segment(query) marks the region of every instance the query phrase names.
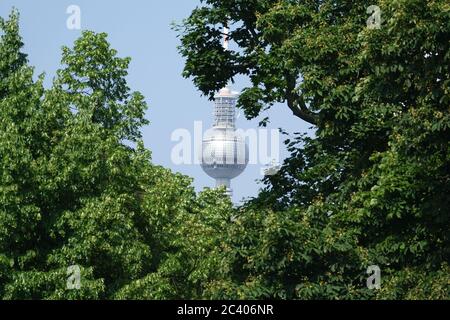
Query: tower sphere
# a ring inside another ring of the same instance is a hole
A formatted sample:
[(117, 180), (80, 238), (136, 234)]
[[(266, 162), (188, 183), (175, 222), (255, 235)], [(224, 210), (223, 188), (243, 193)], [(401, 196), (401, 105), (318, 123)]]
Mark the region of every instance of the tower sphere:
[(201, 165), (206, 174), (215, 179), (233, 179), (240, 175), (245, 169), (248, 163), (249, 155), (249, 150), (244, 138), (233, 130), (220, 128), (211, 128), (205, 135), (203, 142), (203, 148)]

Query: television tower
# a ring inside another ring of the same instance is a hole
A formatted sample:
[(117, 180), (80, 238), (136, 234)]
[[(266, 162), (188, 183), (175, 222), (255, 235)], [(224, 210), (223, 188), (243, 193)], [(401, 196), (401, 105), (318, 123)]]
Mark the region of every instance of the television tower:
[[(205, 173), (216, 180), (216, 187), (225, 187), (229, 196), (232, 196), (231, 179), (235, 178), (243, 172), (248, 164), (249, 156), (248, 146), (245, 141), (245, 138), (236, 132), (236, 121), (235, 108), (239, 93), (231, 91), (228, 85), (217, 93), (214, 98), (214, 122), (213, 127), (206, 132), (202, 144), (201, 166)], [(223, 46), (225, 50), (228, 50), (229, 45), (228, 28), (224, 27), (224, 41)]]

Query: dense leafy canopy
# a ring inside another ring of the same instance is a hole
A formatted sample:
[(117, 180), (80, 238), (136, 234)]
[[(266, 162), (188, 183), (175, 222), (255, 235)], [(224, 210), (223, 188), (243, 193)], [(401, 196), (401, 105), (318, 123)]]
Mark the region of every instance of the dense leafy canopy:
[[(291, 153), (279, 174), (265, 178), (266, 187), (257, 198), (246, 205), (237, 223), (243, 223), (239, 233), (230, 229), (230, 272), (225, 272), (228, 282), (214, 292), (224, 297), (341, 298), (450, 298), (449, 262), (450, 258), (449, 170), (450, 84), (450, 7), (448, 1), (428, 1), (412, 0), (378, 1), (382, 18), (380, 28), (367, 28), (369, 1), (297, 1), (284, 0), (224, 1), (206, 0), (178, 28), (181, 39), (180, 53), (186, 58), (185, 73), (204, 94), (209, 95), (236, 76), (247, 75), (253, 85), (243, 90), (239, 103), (250, 119), (275, 103), (286, 103), (296, 116), (316, 126), (315, 138), (309, 138), (299, 134), (285, 141)], [(370, 291), (365, 287), (366, 267), (377, 264), (382, 270), (382, 290)], [(224, 25), (230, 26), (236, 50), (227, 52), (220, 48), (220, 33)]]
[[(378, 1), (382, 12), (381, 29), (366, 28), (368, 1), (260, 0), (206, 0), (178, 28), (181, 40), (180, 52), (186, 59), (185, 73), (203, 93), (210, 96), (236, 76), (247, 75), (253, 85), (243, 91), (239, 103), (249, 119), (259, 116), (263, 109), (284, 102), (295, 116), (314, 125), (317, 134), (312, 138), (298, 133), (285, 142), (291, 154), (278, 174), (265, 178), (265, 187), (258, 197), (235, 209), (221, 191), (208, 190), (196, 195), (189, 178), (152, 164), (150, 152), (144, 148), (140, 133), (147, 105), (143, 96), (129, 89), (126, 80), (129, 58), (119, 58), (103, 34), (84, 32), (71, 48), (63, 48), (61, 66), (50, 89), (43, 88), (43, 76), (35, 78), (22, 48), (16, 11), (0, 22), (0, 297), (4, 299), (163, 299), (181, 298), (256, 299), (448, 299), (450, 295), (450, 223), (449, 206), (450, 6), (446, 0), (421, 1), (415, 0)], [(367, 267), (378, 264), (383, 275), (380, 290), (367, 289)], [(67, 267), (74, 265), (81, 267), (81, 289), (67, 290)], [(220, 44), (224, 24), (231, 27), (231, 38), (240, 50), (224, 51)]]
[[(202, 259), (209, 248), (215, 248), (213, 240), (203, 240), (204, 235), (221, 229), (231, 211), (231, 204), (217, 192), (209, 191), (197, 196), (188, 178), (151, 164), (150, 153), (144, 149), (140, 136), (140, 126), (147, 123), (143, 116), (147, 106), (141, 93), (130, 93), (125, 80), (129, 59), (118, 58), (106, 40), (106, 35), (86, 32), (75, 43), (73, 48), (63, 48), (62, 69), (58, 71), (52, 87), (44, 91), (41, 76), (37, 82), (33, 82), (33, 70), (27, 64), (26, 56), (20, 51), (22, 45), (18, 30), (18, 15), (14, 11), (9, 19), (0, 21), (3, 34), (0, 45), (1, 76), (0, 127), (0, 297), (7, 299), (38, 299), (157, 298), (192, 297), (199, 294), (205, 273), (190, 273), (195, 264), (215, 264)], [(67, 290), (68, 267), (78, 265), (81, 270), (81, 290)], [(191, 252), (189, 248), (199, 248)]]

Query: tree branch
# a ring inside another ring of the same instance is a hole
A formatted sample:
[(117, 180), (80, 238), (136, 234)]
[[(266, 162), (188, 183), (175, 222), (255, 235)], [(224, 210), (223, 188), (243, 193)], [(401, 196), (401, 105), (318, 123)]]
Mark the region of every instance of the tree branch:
[(297, 94), (294, 92), (295, 88), (295, 78), (290, 74), (286, 71), (286, 83), (287, 81), (286, 98), (288, 107), (291, 109), (294, 115), (307, 122), (314, 125), (317, 125), (317, 115), (313, 113), (308, 109), (304, 100), (302, 96)]
[(307, 112), (306, 112), (297, 106), (296, 103), (289, 103), (289, 100), (288, 102), (288, 106), (292, 111), (294, 115), (307, 122), (314, 125), (317, 125), (317, 119), (315, 115), (310, 113), (309, 111)]

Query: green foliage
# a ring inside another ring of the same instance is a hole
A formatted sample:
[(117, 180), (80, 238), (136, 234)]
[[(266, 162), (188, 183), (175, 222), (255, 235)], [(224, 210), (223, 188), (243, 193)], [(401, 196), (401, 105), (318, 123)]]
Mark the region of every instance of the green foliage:
[[(214, 237), (208, 238), (207, 234), (217, 234), (226, 222), (226, 215), (232, 211), (229, 200), (224, 200), (221, 192), (208, 192), (197, 196), (188, 178), (152, 164), (150, 154), (140, 139), (140, 128), (148, 122), (143, 118), (147, 106), (141, 93), (131, 93), (125, 80), (129, 59), (120, 58), (109, 46), (105, 35), (85, 31), (72, 48), (63, 47), (62, 66), (50, 89), (44, 91), (41, 77), (34, 83), (32, 69), (27, 64), (26, 56), (21, 51), (22, 43), (18, 31), (18, 14), (14, 11), (8, 20), (1, 20), (2, 37), (0, 44), (1, 75), (0, 164), (0, 297), (7, 299), (50, 299), (167, 298), (200, 296), (203, 279), (216, 268), (214, 262), (202, 259), (209, 249), (214, 249)], [(81, 270), (81, 290), (67, 289), (68, 267), (78, 265)]]
[[(295, 116), (315, 125), (316, 133), (314, 139), (297, 134), (285, 142), (291, 154), (278, 174), (264, 179), (266, 188), (244, 207), (238, 222), (246, 226), (239, 232), (233, 232), (235, 226), (230, 227), (229, 241), (228, 268), (209, 294), (215, 297), (333, 299), (368, 298), (421, 299), (448, 299), (450, 295), (447, 265), (449, 259), (449, 144), (450, 8), (447, 1), (380, 1), (382, 23), (379, 29), (366, 28), (368, 1), (224, 1), (206, 0), (177, 28), (181, 38), (180, 52), (186, 59), (185, 73), (203, 93), (210, 95), (221, 86), (239, 75), (248, 76), (253, 86), (243, 90), (239, 103), (249, 118), (257, 117), (263, 109), (277, 102), (286, 103)], [(366, 267), (376, 264), (382, 269), (382, 291), (371, 291), (366, 288)], [(232, 28), (231, 38), (239, 50), (226, 52), (219, 48), (220, 31), (225, 23)], [(222, 65), (230, 67), (229, 73), (213, 71), (219, 55)], [(211, 51), (203, 49), (213, 43)]]
[[(264, 178), (265, 186), (258, 197), (235, 209), (220, 190), (208, 190), (196, 195), (191, 179), (152, 164), (150, 151), (144, 148), (140, 132), (147, 106), (143, 96), (126, 85), (129, 58), (120, 58), (109, 45), (105, 35), (85, 31), (72, 48), (63, 48), (62, 65), (50, 89), (43, 89), (43, 75), (33, 80), (33, 71), (23, 53), (16, 12), (0, 22), (0, 297), (6, 299), (431, 299), (450, 298), (449, 177), (449, 145), (450, 7), (445, 0), (422, 1), (416, 0), (379, 1), (383, 20), (379, 30), (366, 27), (368, 1), (206, 0), (179, 26), (181, 54), (186, 58), (185, 74), (203, 93), (210, 96), (236, 76), (247, 75), (253, 84), (242, 92), (239, 103), (251, 119), (276, 103), (285, 103), (297, 117), (315, 125), (315, 138), (296, 133), (285, 142), (291, 154), (278, 174)], [(368, 290), (366, 269), (373, 264), (381, 267), (381, 290)], [(67, 267), (77, 264), (81, 270), (81, 290), (67, 290)], [(240, 50), (225, 52), (221, 46), (222, 26), (232, 26), (231, 37)]]

